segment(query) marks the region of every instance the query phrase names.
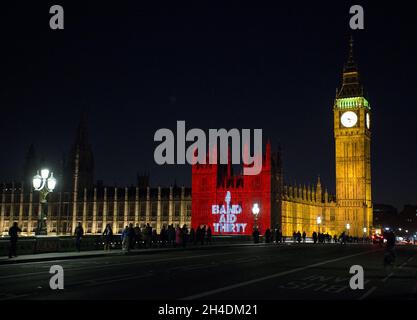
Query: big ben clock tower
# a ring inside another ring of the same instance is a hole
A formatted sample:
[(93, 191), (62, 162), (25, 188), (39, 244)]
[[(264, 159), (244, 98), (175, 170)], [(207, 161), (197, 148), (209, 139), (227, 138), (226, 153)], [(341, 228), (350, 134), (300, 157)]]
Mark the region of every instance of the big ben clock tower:
[(349, 58), (343, 69), (343, 79), (341, 88), (337, 90), (334, 108), (334, 123), (336, 174), (336, 195), (337, 205), (336, 228), (339, 232), (346, 231), (348, 235), (361, 237), (369, 234), (372, 223), (371, 172), (371, 107), (364, 95), (363, 87), (360, 82), (359, 72), (353, 57), (353, 42), (351, 38)]

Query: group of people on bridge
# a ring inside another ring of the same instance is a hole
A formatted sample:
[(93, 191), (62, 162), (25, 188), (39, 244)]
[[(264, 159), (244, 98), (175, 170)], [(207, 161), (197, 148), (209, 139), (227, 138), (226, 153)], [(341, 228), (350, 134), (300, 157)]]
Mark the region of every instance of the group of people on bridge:
[[(167, 227), (164, 225), (158, 235), (157, 231), (149, 223), (145, 226), (141, 228), (137, 223), (135, 227), (132, 222), (123, 229), (121, 235), (121, 239), (122, 249), (128, 252), (133, 249), (157, 247), (185, 247), (189, 244), (199, 244), (203, 245), (212, 243), (212, 231), (210, 226), (202, 225), (195, 229), (193, 228), (189, 229), (185, 223), (181, 228), (178, 224), (176, 227), (172, 224)], [(105, 250), (110, 250), (115, 241), (110, 223), (109, 225), (108, 223), (103, 233), (104, 247)]]
[[(339, 235), (336, 234), (332, 236), (328, 233), (322, 233), (314, 231), (311, 236), (311, 239), (314, 244), (319, 243), (339, 243), (343, 244), (350, 243), (369, 242), (370, 240), (368, 237), (364, 238), (354, 237), (347, 235), (346, 232), (343, 232)], [(307, 243), (307, 234), (304, 230), (302, 233), (299, 230), (298, 232), (294, 231), (291, 237), (284, 237), (280, 227), (276, 227), (272, 232), (268, 227), (264, 234), (264, 243), (285, 243), (288, 239), (294, 243)], [(254, 243), (260, 243), (260, 234), (259, 229), (255, 227), (252, 234)]]

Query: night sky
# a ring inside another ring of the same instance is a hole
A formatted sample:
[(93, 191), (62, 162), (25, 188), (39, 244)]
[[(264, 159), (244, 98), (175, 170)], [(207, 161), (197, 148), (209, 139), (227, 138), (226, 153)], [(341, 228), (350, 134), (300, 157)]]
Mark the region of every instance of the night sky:
[[(95, 158), (95, 177), (110, 185), (134, 185), (137, 172), (150, 171), (152, 185), (175, 183), (191, 186), (191, 169), (189, 165), (159, 167), (153, 161), (153, 151), (157, 144), (153, 140), (154, 131), (164, 127), (175, 129), (177, 120), (185, 120), (188, 128), (262, 128), (264, 136), (282, 147), (286, 182), (314, 183), (319, 173), (322, 181), (333, 194), (335, 177), (332, 111), (336, 87), (340, 86), (343, 65), (347, 58), (350, 34), (355, 38), (355, 56), (373, 112), (372, 166), (373, 202), (392, 204), (401, 209), (404, 204), (417, 204), (417, 128), (416, 124), (417, 54), (417, 14), (410, 1), (397, 1), (389, 7), (381, 2), (313, 1), (268, 4), (259, 2), (243, 3), (229, 2), (229, 7), (204, 4), (200, 1), (189, 2), (131, 1), (92, 2), (58, 1), (29, 1), (30, 5), (20, 1), (13, 5), (1, 5), (0, 29), (1, 35), (1, 74), (0, 78), (1, 138), (0, 181), (10, 181), (21, 177), (25, 154), (31, 142), (53, 170), (59, 171), (59, 159), (70, 149), (81, 114), (85, 113)], [(365, 31), (349, 30), (349, 7), (354, 4), (362, 4), (365, 11)], [(54, 4), (63, 5), (65, 12), (65, 31), (49, 30), (49, 7)]]

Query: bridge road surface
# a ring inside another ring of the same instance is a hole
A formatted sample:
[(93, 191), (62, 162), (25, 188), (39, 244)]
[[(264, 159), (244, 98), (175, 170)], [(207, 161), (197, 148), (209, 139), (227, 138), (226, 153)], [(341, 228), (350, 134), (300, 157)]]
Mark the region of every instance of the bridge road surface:
[[(324, 299), (347, 300), (382, 299), (417, 300), (417, 246), (397, 246), (397, 257), (396, 266), (391, 274), (382, 267), (383, 249), (376, 245), (362, 245), (354, 244), (343, 246), (336, 244), (313, 244), (269, 245), (259, 245), (189, 250), (137, 255), (113, 256), (42, 262), (36, 262), (7, 265), (0, 265), (0, 300), (27, 299), (43, 299), (47, 300), (62, 299), (119, 299), (156, 300), (161, 299), (200, 300), (257, 299), (261, 300)], [(349, 270), (352, 265), (360, 265), (364, 268), (365, 278), (365, 290), (351, 290), (349, 284)], [(49, 286), (50, 277), (49, 270), (51, 266), (58, 264), (64, 268), (64, 290), (51, 290)]]

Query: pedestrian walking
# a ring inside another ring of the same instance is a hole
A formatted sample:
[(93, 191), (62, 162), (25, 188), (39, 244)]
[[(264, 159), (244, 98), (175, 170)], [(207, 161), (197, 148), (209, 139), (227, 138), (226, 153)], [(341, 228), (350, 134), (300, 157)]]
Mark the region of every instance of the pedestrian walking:
[(201, 230), (200, 238), (201, 244), (202, 245), (204, 245), (204, 242), (206, 234), (206, 225), (204, 225)]
[(343, 231), (340, 237), (341, 241), (342, 246), (343, 245), (346, 245), (346, 235), (345, 231)]
[(316, 245), (318, 238), (318, 236), (315, 230), (312, 235), (314, 245), (315, 243)]
[(129, 224), (128, 233), (128, 238), (129, 236), (128, 245), (128, 252), (132, 249), (134, 249), (136, 240), (136, 236), (134, 226), (133, 228), (133, 223), (131, 223)]
[(211, 244), (212, 242), (212, 231), (210, 226), (208, 226), (207, 230), (207, 234), (206, 241), (207, 239), (207, 244)]
[(274, 230), (274, 235), (276, 245), (278, 242), (279, 244), (279, 227), (277, 226)]
[(110, 224), (107, 224), (105, 229), (103, 233), (104, 241), (104, 250), (106, 250), (107, 251), (111, 249), (111, 245), (113, 236), (113, 232)]
[(16, 257), (17, 257), (17, 249), (18, 233), (22, 232), (22, 230), (18, 227), (18, 223), (16, 222), (14, 222), (12, 227), (10, 227), (8, 233), (10, 237), (9, 257), (9, 258)]
[(256, 244), (259, 243), (259, 236), (260, 234), (258, 228), (255, 227), (252, 234), (254, 243)]
[(123, 251), (127, 251), (128, 250), (129, 242), (129, 227), (127, 226), (126, 225), (122, 232), (121, 236), (122, 244), (122, 249)]
[(297, 238), (297, 242), (300, 243), (301, 243), (302, 235), (301, 237), (301, 233), (302, 232), (298, 231), (296, 236)]
[(149, 223), (147, 223), (146, 230), (145, 229), (146, 237), (146, 242), (145, 246), (150, 248), (152, 245), (152, 233), (153, 235), (152, 229), (152, 225), (151, 227)]
[(267, 228), (265, 232), (265, 243), (270, 243), (271, 237), (271, 232), (269, 228)]
[(166, 246), (167, 236), (167, 230), (165, 225), (163, 225), (163, 226), (160, 233), (161, 246), (164, 247)]
[(158, 246), (158, 235), (156, 229), (153, 229), (151, 238), (152, 240), (152, 247), (157, 246)]
[(196, 230), (196, 233), (194, 241), (194, 245), (196, 245), (199, 240), (200, 242), (201, 236), (201, 226), (198, 226)]
[(78, 222), (78, 226), (75, 229), (75, 230), (74, 234), (76, 238), (76, 248), (79, 253), (81, 250), (81, 240), (83, 236), (84, 232), (81, 222)]
[(176, 233), (175, 242), (176, 246), (180, 246), (181, 245), (182, 237), (182, 231), (180, 227), (178, 226), (177, 226), (175, 235)]
[(182, 244), (185, 249), (188, 239), (188, 229), (186, 225), (184, 223), (182, 230), (181, 229), (182, 233)]
[(176, 230), (175, 229), (172, 223), (168, 228), (168, 242), (171, 247), (174, 247), (175, 245)]
[(194, 228), (191, 228), (190, 230), (190, 234), (189, 241), (190, 243), (195, 244), (195, 236), (196, 236)]
[(306, 243), (306, 233), (304, 230), (302, 235), (303, 243)]
[(142, 240), (142, 235), (140, 227), (138, 223), (136, 223), (136, 225), (134, 229), (135, 237), (135, 241), (134, 246), (135, 244), (137, 248), (141, 248)]

